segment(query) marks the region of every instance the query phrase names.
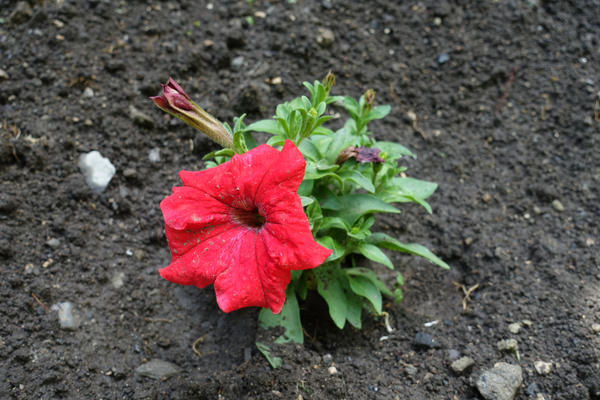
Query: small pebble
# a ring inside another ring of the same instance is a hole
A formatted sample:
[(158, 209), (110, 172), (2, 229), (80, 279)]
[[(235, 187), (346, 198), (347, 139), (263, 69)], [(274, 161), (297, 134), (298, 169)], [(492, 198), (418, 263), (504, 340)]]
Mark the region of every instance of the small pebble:
[(413, 343), (417, 348), (430, 349), (438, 346), (438, 342), (437, 341), (431, 334), (423, 332), (418, 332), (415, 336)]
[(244, 58), (243, 56), (239, 56), (232, 59), (230, 66), (233, 71), (239, 71), (242, 67), (244, 63)]
[(181, 369), (176, 365), (172, 363), (162, 360), (158, 359), (153, 359), (146, 363), (141, 365), (135, 370), (138, 374), (152, 379), (161, 380), (165, 380), (179, 373)]
[(46, 243), (46, 245), (54, 249), (58, 248), (60, 245), (60, 240), (56, 238), (50, 238)]
[(327, 365), (331, 364), (333, 360), (333, 358), (331, 354), (326, 354), (322, 356), (322, 358), (323, 362)]
[(328, 372), (330, 375), (334, 375), (338, 373), (337, 369), (335, 368), (337, 367), (331, 366), (328, 368)]
[(330, 29), (324, 28), (318, 28), (318, 31), (316, 40), (319, 45), (324, 48), (327, 48), (331, 46), (334, 42), (335, 38), (334, 33)]
[(132, 105), (130, 105), (129, 110), (129, 115), (133, 122), (139, 126), (146, 128), (154, 128), (154, 120), (149, 116), (138, 109)]
[(546, 362), (538, 360), (534, 362), (534, 366), (538, 374), (542, 375), (546, 375), (551, 372), (552, 364), (551, 362)]
[(94, 92), (92, 88), (88, 87), (86, 87), (83, 92), (82, 95), (83, 98), (90, 98), (94, 97)]
[(533, 322), (530, 320), (522, 320), (522, 322), (525, 327), (529, 327), (533, 326)]
[(510, 400), (514, 399), (523, 381), (522, 370), (520, 366), (499, 362), (492, 369), (484, 371), (477, 379), (476, 385), (483, 398), (487, 400)]
[(491, 195), (488, 193), (484, 193), (482, 196), (482, 201), (485, 203), (489, 202), (491, 199)]
[(7, 72), (2, 69), (0, 69), (0, 79), (4, 80), (8, 80), (9, 78), (9, 74), (8, 76)]
[(436, 26), (440, 26), (442, 23), (442, 19), (439, 17), (435, 17), (433, 21), (434, 25)]
[(516, 322), (508, 325), (508, 330), (512, 333), (514, 334), (518, 334), (522, 326), (520, 322)]
[(154, 148), (150, 150), (148, 157), (151, 163), (156, 163), (160, 162), (160, 149), (158, 148)]
[(100, 152), (96, 151), (92, 151), (81, 155), (79, 159), (79, 167), (88, 185), (94, 192), (99, 193), (103, 192), (116, 172), (115, 166), (111, 163), (109, 159), (102, 156)]
[(440, 65), (444, 64), (450, 60), (450, 55), (449, 57), (448, 53), (442, 52), (438, 57), (437, 61)]
[(58, 311), (58, 318), (61, 329), (68, 330), (76, 330), (79, 326), (80, 322), (78, 317), (73, 311), (73, 303), (69, 302), (62, 302), (60, 303), (54, 304), (51, 308), (52, 311)]
[(137, 171), (133, 168), (126, 168), (123, 172), (123, 176), (127, 178), (132, 178), (136, 177), (137, 173)]
[(447, 353), (447, 356), (450, 361), (454, 361), (460, 358), (460, 353), (458, 350), (454, 349), (449, 349)]
[(497, 342), (497, 347), (499, 351), (512, 352), (516, 352), (518, 349), (518, 343), (516, 339), (508, 339), (504, 340), (501, 340)]
[(405, 371), (407, 375), (412, 376), (416, 374), (417, 374), (418, 370), (416, 367), (410, 364), (407, 364), (405, 367)]
[(596, 333), (600, 333), (600, 324), (596, 323), (593, 323), (591, 327), (594, 332)]
[(140, 249), (135, 249), (133, 253), (135, 257), (137, 260), (142, 261), (145, 257), (146, 254), (144, 250)]
[(112, 284), (115, 289), (119, 289), (124, 285), (125, 277), (125, 273), (120, 271), (114, 273), (111, 279)]
[(565, 209), (562, 203), (557, 199), (556, 198), (553, 202), (552, 200), (552, 207), (558, 212), (563, 212)]
[(463, 372), (474, 365), (475, 361), (471, 358), (466, 356), (460, 358), (452, 363), (451, 367), (454, 372), (459, 374)]

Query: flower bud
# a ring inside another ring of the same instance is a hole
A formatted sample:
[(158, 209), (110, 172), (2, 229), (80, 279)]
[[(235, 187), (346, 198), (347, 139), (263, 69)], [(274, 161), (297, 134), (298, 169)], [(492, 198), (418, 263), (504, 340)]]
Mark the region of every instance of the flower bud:
[(364, 108), (367, 112), (371, 110), (374, 104), (375, 92), (373, 89), (370, 89), (365, 92), (364, 96), (365, 102)]
[(322, 83), (328, 93), (330, 92), (331, 88), (335, 85), (336, 81), (335, 76), (331, 71), (329, 71), (322, 81)]
[(167, 84), (162, 84), (162, 94), (158, 96), (149, 97), (158, 107), (183, 121), (189, 125), (199, 130), (205, 134), (211, 139), (226, 148), (233, 148), (233, 142), (231, 137), (225, 129), (221, 122), (206, 112), (197, 105), (171, 77)]

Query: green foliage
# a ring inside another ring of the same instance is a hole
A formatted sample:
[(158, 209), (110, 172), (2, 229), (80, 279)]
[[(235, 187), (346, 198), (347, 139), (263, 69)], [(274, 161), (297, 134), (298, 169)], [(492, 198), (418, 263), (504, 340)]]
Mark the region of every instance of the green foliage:
[[(305, 177), (298, 191), (316, 241), (333, 252), (323, 265), (309, 271), (293, 271), (292, 280), (286, 292), (286, 302), (281, 313), (275, 316), (268, 310), (262, 310), (259, 317), (262, 328), (283, 327), (283, 334), (276, 339), (275, 343), (304, 342), (298, 298), (305, 299), (309, 291), (314, 290), (326, 301), (331, 319), (341, 330), (347, 323), (360, 329), (363, 309), (376, 316), (388, 315), (383, 310), (383, 297), (398, 301), (402, 299), (401, 286), (405, 283), (402, 274), (396, 273), (396, 280), (389, 285), (370, 267), (368, 260), (392, 270), (394, 266), (386, 251), (394, 251), (420, 256), (443, 268), (450, 268), (447, 264), (424, 246), (414, 243), (403, 243), (385, 233), (371, 231), (377, 213), (401, 213), (396, 204), (411, 202), (421, 205), (429, 214), (433, 211), (427, 200), (438, 187), (435, 183), (408, 177), (403, 172), (407, 169), (397, 163), (404, 157), (415, 157), (411, 151), (398, 143), (375, 140), (368, 128), (368, 122), (388, 116), (391, 107), (384, 105), (374, 106), (374, 91), (368, 91), (357, 100), (347, 96), (330, 96), (330, 89), (336, 79), (330, 73), (323, 82), (303, 83), (310, 93), (277, 106), (275, 114), (272, 118), (254, 122), (246, 126), (243, 122), (244, 116), (235, 119), (233, 128), (225, 127), (233, 138), (234, 148), (220, 150), (207, 155), (217, 165), (256, 146), (253, 133), (262, 133), (271, 135), (267, 143), (273, 146), (280, 146), (287, 140), (293, 141), (302, 153), (306, 161)], [(333, 116), (326, 111), (329, 106), (341, 108), (350, 116), (341, 128), (334, 131), (325, 125)], [(380, 151), (378, 157), (359, 158), (359, 152), (366, 150), (368, 155)], [(261, 343), (258, 349), (274, 364), (269, 352)]]

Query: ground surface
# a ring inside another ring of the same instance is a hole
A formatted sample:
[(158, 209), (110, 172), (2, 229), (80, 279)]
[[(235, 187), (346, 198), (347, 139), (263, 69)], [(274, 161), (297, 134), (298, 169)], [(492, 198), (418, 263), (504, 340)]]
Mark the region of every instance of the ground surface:
[[(0, 398), (29, 399), (73, 398), (134, 399), (479, 399), (474, 379), (499, 360), (522, 366), (524, 383), (516, 398), (595, 399), (600, 388), (600, 334), (593, 329), (600, 321), (599, 181), (600, 5), (597, 1), (502, 0), (481, 2), (320, 1), (255, 1), (252, 10), (246, 1), (69, 1), (32, 1), (29, 8), (12, 1), (0, 0), (0, 274)], [(148, 100), (171, 75), (204, 107), (224, 121), (245, 112), (254, 120), (271, 116), (275, 105), (302, 93), (301, 81), (321, 78), (331, 68), (339, 78), (333, 93), (359, 95), (367, 88), (376, 89), (378, 102), (392, 104), (392, 115), (372, 127), (379, 139), (398, 140), (418, 154), (418, 159), (405, 161), (411, 175), (439, 182), (431, 216), (418, 207), (404, 207), (404, 214), (381, 221), (381, 226), (403, 240), (425, 243), (454, 267), (444, 272), (417, 258), (393, 256), (406, 278), (405, 301), (388, 307), (394, 332), (388, 335), (381, 320), (365, 318), (363, 331), (336, 330), (320, 307), (306, 307), (304, 318), (309, 336), (304, 347), (287, 349), (283, 369), (273, 370), (255, 348), (257, 310), (249, 309), (226, 315), (218, 311), (212, 290), (178, 287), (161, 279), (156, 271), (170, 262), (158, 203), (178, 181), (178, 170), (200, 168), (200, 157), (214, 146), (178, 121), (170, 121)], [(97, 149), (117, 167), (117, 173), (103, 195), (90, 192), (76, 164), (81, 153)], [(161, 359), (177, 365), (182, 371), (164, 382), (140, 376), (135, 369), (149, 359)], [(62, 330), (52, 304), (72, 301), (81, 324), (74, 330)], [(475, 359), (474, 368), (457, 376), (449, 367), (457, 352)], [(439, 344), (431, 348), (414, 347), (417, 332), (432, 334)], [(519, 355), (497, 351), (497, 341), (512, 338), (518, 341)], [(329, 48), (317, 43), (318, 28), (329, 28), (335, 34)], [(553, 363), (547, 376), (535, 372), (535, 360)], [(150, 121), (131, 118), (130, 105), (150, 116)], [(474, 288), (463, 310), (464, 294), (455, 283)], [(516, 335), (508, 330), (509, 323), (527, 322)], [(160, 150), (160, 162), (150, 162), (148, 155), (154, 147)], [(328, 374), (332, 362), (338, 373)]]

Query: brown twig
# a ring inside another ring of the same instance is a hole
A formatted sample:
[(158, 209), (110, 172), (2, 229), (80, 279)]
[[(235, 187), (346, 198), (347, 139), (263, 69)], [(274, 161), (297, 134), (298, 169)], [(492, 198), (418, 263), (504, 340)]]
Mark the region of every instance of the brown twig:
[(45, 309), (46, 313), (48, 313), (50, 312), (50, 308), (46, 305), (33, 293), (32, 292), (32, 296), (39, 305)]
[(468, 301), (473, 301), (470, 297), (471, 294), (479, 287), (479, 283), (476, 284), (467, 289), (465, 285), (461, 283), (454, 281), (453, 284), (458, 288), (462, 290), (464, 294), (464, 297), (462, 301), (463, 310), (466, 310), (468, 306)]

